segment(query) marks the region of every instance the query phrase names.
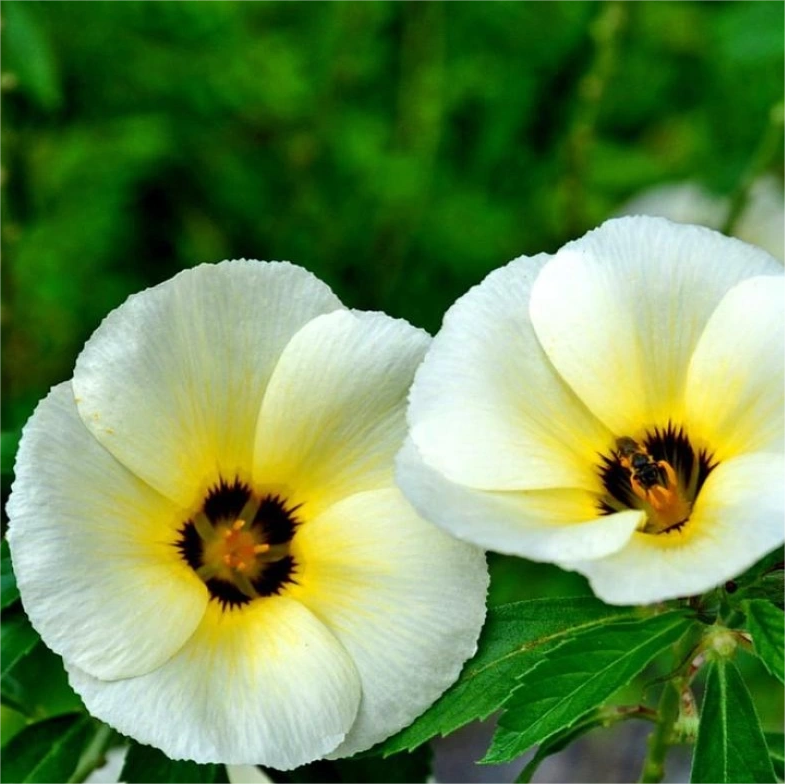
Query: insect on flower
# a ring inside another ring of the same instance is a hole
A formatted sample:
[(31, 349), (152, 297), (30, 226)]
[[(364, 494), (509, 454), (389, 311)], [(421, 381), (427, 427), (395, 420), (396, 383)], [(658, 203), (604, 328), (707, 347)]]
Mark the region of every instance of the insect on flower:
[(645, 447), (633, 439), (625, 436), (616, 439), (616, 454), (621, 466), (628, 471), (632, 491), (638, 498), (657, 512), (660, 519), (659, 528), (655, 529), (649, 521), (645, 530), (662, 532), (684, 524), (689, 517), (690, 503), (682, 497), (677, 474), (667, 460), (654, 460)]

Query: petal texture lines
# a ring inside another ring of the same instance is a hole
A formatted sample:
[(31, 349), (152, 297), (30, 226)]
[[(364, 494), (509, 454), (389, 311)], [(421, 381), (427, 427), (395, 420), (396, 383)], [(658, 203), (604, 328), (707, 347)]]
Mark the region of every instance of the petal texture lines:
[(480, 491), (450, 481), (423, 461), (410, 438), (397, 457), (397, 479), (410, 501), (422, 516), (460, 538), (498, 552), (521, 556), (540, 561), (553, 561), (603, 557), (624, 547), (635, 530), (643, 522), (644, 512), (631, 510), (607, 516), (598, 516), (596, 495), (580, 489), (570, 488), (524, 491)]
[[(133, 475), (94, 439), (77, 414), (70, 382), (55, 387), (26, 425), (16, 464), (16, 478), (8, 508), (10, 520), (8, 537), (24, 608), (46, 644), (70, 662), (98, 677), (110, 679), (139, 675), (161, 665), (183, 645), (200, 622), (207, 604), (207, 588), (180, 558), (174, 546), (180, 513), (172, 503)], [(161, 633), (161, 618), (166, 618), (166, 634)]]
[(486, 490), (522, 490), (567, 487), (599, 490), (597, 475), (591, 468), (597, 452), (605, 449), (613, 440), (607, 430), (593, 417), (558, 376), (539, 345), (528, 316), (529, 295), (533, 281), (550, 257), (544, 254), (533, 258), (523, 257), (494, 272), (455, 303), (445, 317), (443, 326), (416, 375), (410, 397), (408, 416), (410, 434), (424, 461), (455, 483)]
[(781, 265), (763, 251), (704, 228), (677, 224), (658, 218), (639, 217), (614, 219), (560, 250), (534, 283), (531, 298), (530, 315), (541, 344), (551, 361), (576, 394), (616, 435), (639, 436), (642, 427), (682, 420), (684, 413), (684, 381), (691, 356), (706, 325), (722, 297), (741, 280), (757, 274), (781, 274)]
[(465, 660), (473, 654), (485, 614), (485, 600), (488, 578), (483, 551), (454, 539), (418, 517), (396, 488), (359, 493), (338, 503), (302, 527), (293, 541), (295, 556), (304, 566), (299, 581), (290, 594), (305, 604), (331, 629), (353, 658), (362, 683), (362, 698), (356, 723), (333, 756), (345, 756), (369, 747), (410, 723), (455, 681)]
[(230, 480), (251, 465), (254, 433), (264, 391), (281, 351), (298, 329), (316, 316), (342, 307), (328, 287), (302, 268), (286, 263), (268, 263), (242, 260), (202, 266), (182, 272), (167, 282), (132, 297), (103, 321), (77, 359), (73, 383), (80, 414), (97, 439), (120, 461), (154, 487), (187, 509), (219, 474)]
[(784, 447), (785, 377), (783, 371), (785, 364), (785, 277), (780, 276), (757, 276), (740, 283), (728, 292), (712, 315), (701, 337), (689, 367), (686, 396), (687, 414), (691, 436), (710, 447), (715, 460), (723, 460), (741, 454), (759, 451), (782, 452)]
[(323, 756), (340, 743), (357, 715), (361, 684), (350, 658), (336, 638), (301, 604), (284, 596), (274, 596), (240, 611), (224, 612), (212, 601), (202, 624), (185, 647), (165, 665), (145, 676), (108, 683), (94, 679), (74, 667), (69, 667), (69, 680), (91, 713), (139, 741), (157, 746), (173, 759), (189, 759), (200, 763), (257, 764), (287, 770)]
[(254, 480), (259, 485), (287, 486), (303, 493), (292, 498), (297, 503), (303, 503), (302, 516), (309, 519), (340, 499), (355, 493), (393, 484), (393, 459), (405, 436), (405, 398), (413, 376), (431, 338), (403, 321), (375, 313), (342, 311), (314, 319), (288, 343), (270, 381), (261, 410), (256, 437)]

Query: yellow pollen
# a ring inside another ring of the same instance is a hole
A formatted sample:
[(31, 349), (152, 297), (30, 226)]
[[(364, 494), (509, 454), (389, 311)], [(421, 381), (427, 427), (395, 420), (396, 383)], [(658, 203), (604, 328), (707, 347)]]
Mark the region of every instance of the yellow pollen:
[(267, 552), (270, 550), (270, 545), (266, 543), (262, 544), (256, 545), (253, 547), (253, 551), (255, 554), (259, 554)]
[(686, 522), (691, 512), (691, 504), (683, 496), (675, 471), (667, 461), (658, 461), (657, 465), (662, 468), (666, 476), (666, 485), (656, 484), (646, 488), (635, 478), (631, 478), (631, 486), (634, 494), (646, 504), (649, 512), (647, 521), (643, 531), (647, 533), (660, 534)]

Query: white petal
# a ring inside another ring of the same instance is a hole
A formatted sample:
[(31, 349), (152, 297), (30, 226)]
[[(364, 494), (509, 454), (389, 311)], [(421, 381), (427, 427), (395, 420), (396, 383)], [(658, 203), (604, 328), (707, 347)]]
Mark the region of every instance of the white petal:
[(757, 276), (740, 283), (728, 292), (715, 311), (701, 337), (689, 367), (686, 396), (687, 415), (690, 437), (710, 448), (717, 460), (755, 451), (783, 451), (783, 424), (785, 381), (785, 347), (782, 342), (785, 335), (785, 277), (781, 276)]
[(422, 516), (459, 538), (498, 552), (522, 556), (537, 561), (602, 557), (623, 547), (643, 518), (643, 513), (636, 510), (598, 517), (596, 496), (586, 491), (573, 488), (556, 488), (545, 490), (507, 492), (481, 491), (452, 483), (422, 461), (411, 439), (407, 440), (397, 459), (396, 480), (409, 500)]
[(405, 436), (405, 401), (412, 378), (430, 340), (427, 334), (402, 321), (377, 313), (340, 311), (313, 320), (288, 343), (272, 376), (263, 402), (256, 437), (254, 480), (257, 486), (282, 486), (290, 502), (304, 504), (299, 516), (311, 517), (335, 501), (354, 493), (392, 484), (393, 459)]
[(585, 408), (554, 371), (537, 340), (528, 317), (528, 303), (532, 283), (549, 256), (543, 254), (533, 258), (522, 257), (491, 273), (480, 285), (473, 288), (450, 308), (412, 387), (408, 417), (411, 436), (425, 461), (453, 482), (487, 490), (511, 490), (574, 487), (598, 489), (597, 475), (593, 468), (597, 454), (613, 446), (613, 437)]
[(268, 263), (242, 260), (202, 266), (182, 272), (169, 281), (134, 296), (109, 315), (87, 343), (77, 362), (73, 384), (81, 417), (99, 440), (124, 464), (158, 490), (187, 508), (195, 503), (220, 475), (231, 480), (238, 473), (246, 479), (252, 456), (254, 431), (265, 387), (283, 347), (299, 328), (316, 316), (341, 307), (329, 288), (303, 269), (286, 263)]
[(488, 576), (483, 552), (454, 539), (419, 518), (395, 488), (358, 494), (338, 503), (316, 519), (303, 525), (293, 540), (295, 558), (303, 567), (291, 592), (317, 614), (345, 646), (356, 664), (362, 683), (362, 699), (357, 719), (345, 741), (331, 756), (346, 756), (368, 747), (412, 722), (456, 679), (465, 660), (473, 654), (484, 617)]
[(721, 464), (710, 474), (700, 492), (690, 520), (682, 530), (660, 535), (635, 534), (625, 548), (605, 559), (575, 563), (563, 563), (563, 567), (581, 572), (588, 577), (597, 596), (610, 604), (642, 604), (702, 593), (736, 576), (783, 542), (783, 531), (785, 458), (781, 455), (759, 453), (736, 458)]
[(40, 404), (25, 427), (16, 462), (16, 478), (8, 505), (10, 521), (8, 536), (16, 576), (25, 610), (48, 647), (95, 676), (110, 679), (140, 674), (159, 666), (180, 648), (201, 621), (208, 599), (206, 587), (176, 551), (177, 528), (184, 523), (177, 508), (117, 462), (90, 434), (77, 414), (70, 382), (56, 386)]
[(676, 224), (661, 218), (638, 217), (614, 219), (560, 250), (545, 267), (532, 288), (530, 314), (537, 336), (554, 366), (591, 410), (617, 435), (638, 436), (643, 427), (682, 421), (684, 380), (691, 355), (711, 315), (726, 292), (744, 278), (760, 274), (781, 274), (782, 265), (763, 251), (705, 228)]
[(341, 742), (357, 714), (361, 688), (356, 670), (342, 645), (308, 609), (287, 596), (266, 597), (238, 610), (223, 612), (217, 602), (210, 603), (203, 623), (181, 651), (160, 668), (142, 677), (110, 682), (99, 681), (68, 665), (70, 684), (83, 699), (89, 712), (137, 741), (156, 746), (172, 759), (188, 759), (201, 763), (258, 764), (286, 770), (324, 756)]
[(229, 765), (227, 768), (227, 778), (231, 784), (272, 784), (272, 781), (261, 768), (255, 765)]

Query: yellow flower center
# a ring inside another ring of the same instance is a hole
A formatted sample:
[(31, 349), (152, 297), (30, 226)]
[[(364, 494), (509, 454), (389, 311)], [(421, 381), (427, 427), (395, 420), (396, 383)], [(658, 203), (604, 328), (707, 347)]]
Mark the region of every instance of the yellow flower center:
[(646, 512), (646, 520), (641, 532), (656, 535), (681, 529), (689, 520), (694, 502), (705, 479), (715, 466), (707, 452), (694, 450), (682, 428), (677, 429), (669, 423), (665, 429), (656, 428), (639, 441), (627, 436), (617, 438), (609, 456), (603, 456), (599, 470), (606, 492), (600, 500), (600, 510), (607, 514), (637, 507)]

